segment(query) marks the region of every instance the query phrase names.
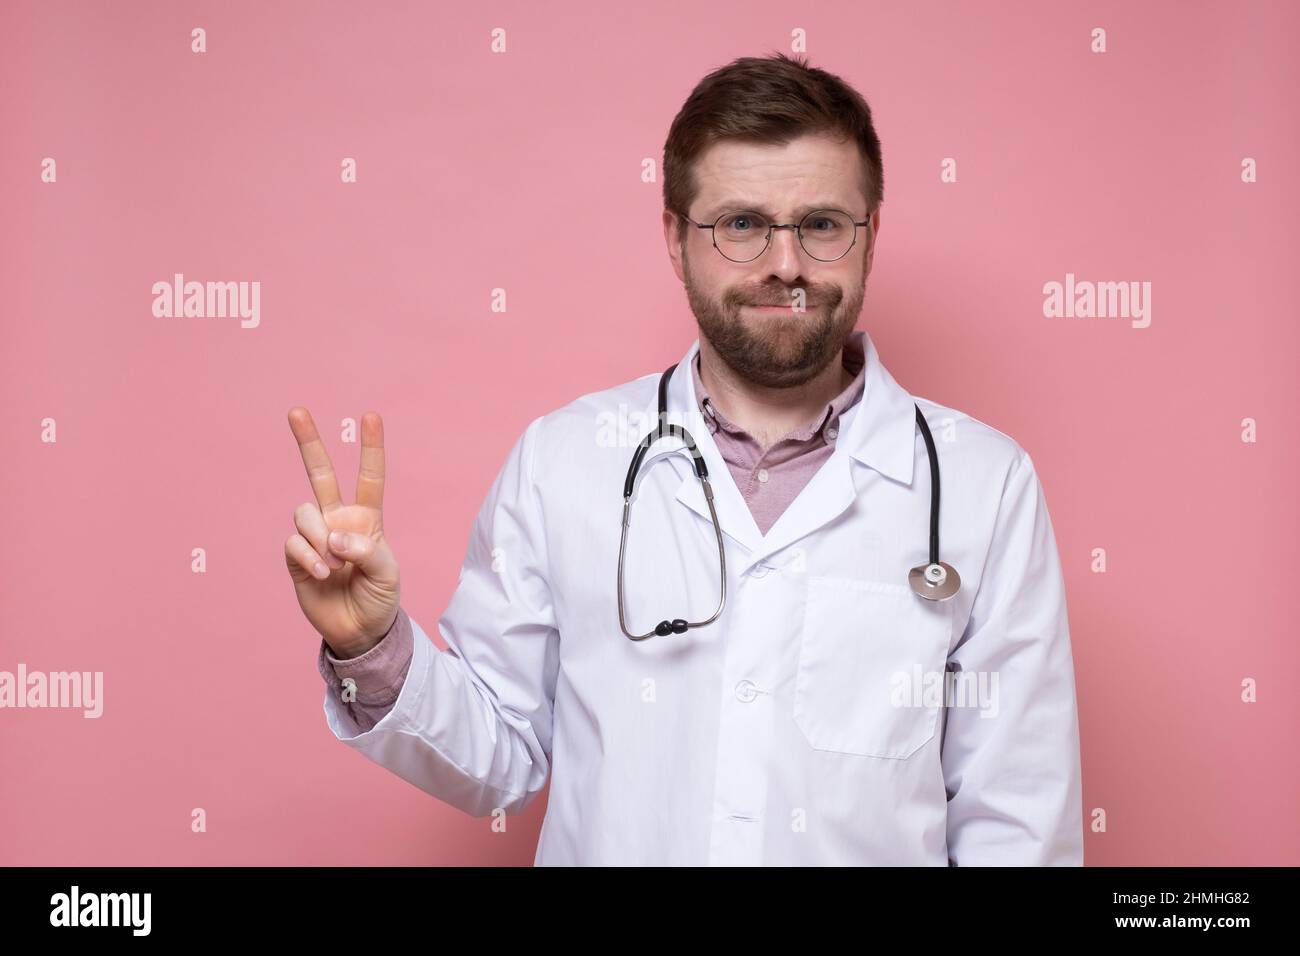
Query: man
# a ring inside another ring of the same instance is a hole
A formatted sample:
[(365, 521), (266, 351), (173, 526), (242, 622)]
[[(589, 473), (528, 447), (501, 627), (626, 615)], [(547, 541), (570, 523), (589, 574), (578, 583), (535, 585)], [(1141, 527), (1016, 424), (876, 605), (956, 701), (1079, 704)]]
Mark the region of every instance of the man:
[[(534, 420), (515, 443), (476, 518), (459, 584), (437, 627), (450, 650), (440, 651), (400, 606), (397, 563), (382, 530), (383, 436), (379, 415), (366, 414), (356, 505), (343, 506), (330, 462), (306, 408), (288, 413), (318, 501), (299, 507), (285, 553), (301, 606), (320, 635), (327, 724), (340, 740), (429, 793), (475, 816), (519, 813), (551, 782), (536, 864), (787, 864), (1080, 865), (1083, 856), (1077, 715), (1063, 579), (1043, 492), (1028, 454), (999, 430), (900, 388), (857, 323), (881, 222), (881, 151), (866, 102), (836, 77), (783, 56), (740, 59), (703, 79), (673, 122), (664, 151), (664, 239), (701, 333), (664, 385), (665, 427), (648, 446), (621, 509), (632, 451), (658, 420), (660, 372), (590, 395)], [(961, 586), (946, 600), (924, 600), (909, 585), (908, 569), (929, 566), (931, 483), (926, 438), (933, 429), (942, 476), (941, 557)], [(628, 407), (637, 411), (635, 431), (610, 427)]]

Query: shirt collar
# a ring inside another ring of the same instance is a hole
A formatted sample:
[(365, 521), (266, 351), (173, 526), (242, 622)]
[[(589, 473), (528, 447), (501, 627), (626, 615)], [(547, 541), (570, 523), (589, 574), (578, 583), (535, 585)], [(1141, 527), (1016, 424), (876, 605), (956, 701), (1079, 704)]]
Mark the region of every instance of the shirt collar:
[[(821, 433), (828, 444), (838, 436), (838, 421), (843, 412), (857, 402), (864, 392), (866, 377), (866, 358), (864, 350), (865, 332), (854, 331), (844, 345), (842, 365), (854, 375), (853, 380), (810, 421), (788, 433), (782, 440), (806, 441)], [(746, 435), (745, 429), (727, 419), (713, 404), (699, 374), (699, 351), (689, 361), (696, 398), (710, 432), (715, 433), (720, 428), (732, 435)]]
[[(915, 400), (893, 377), (883, 365), (871, 337), (861, 330), (855, 330), (850, 337), (860, 340), (864, 360), (865, 383), (862, 398), (854, 407), (845, 410), (850, 420), (839, 437), (837, 447), (844, 449), (850, 457), (895, 480), (908, 484), (912, 481), (918, 441)], [(669, 384), (669, 409), (692, 409), (694, 415), (700, 415), (693, 376), (684, 374), (683, 363), (693, 367), (700, 346), (697, 338), (677, 365), (679, 374), (673, 376)], [(725, 468), (725, 463), (716, 457), (712, 442), (707, 440), (700, 446), (713, 469)], [(654, 393), (650, 397), (650, 415), (653, 420)]]

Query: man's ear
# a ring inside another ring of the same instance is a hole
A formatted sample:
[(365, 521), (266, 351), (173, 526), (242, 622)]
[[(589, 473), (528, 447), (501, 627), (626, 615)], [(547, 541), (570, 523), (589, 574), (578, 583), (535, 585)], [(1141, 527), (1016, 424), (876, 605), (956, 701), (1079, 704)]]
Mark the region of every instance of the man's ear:
[(677, 213), (665, 208), (663, 212), (663, 225), (665, 242), (671, 263), (679, 281), (685, 283), (684, 269), (682, 261), (682, 243), (680, 239), (680, 224), (681, 218)]
[(863, 254), (864, 275), (869, 275), (874, 261), (874, 254), (881, 221), (881, 211), (879, 205), (869, 219), (872, 224), (867, 231), (869, 235), (866, 249)]

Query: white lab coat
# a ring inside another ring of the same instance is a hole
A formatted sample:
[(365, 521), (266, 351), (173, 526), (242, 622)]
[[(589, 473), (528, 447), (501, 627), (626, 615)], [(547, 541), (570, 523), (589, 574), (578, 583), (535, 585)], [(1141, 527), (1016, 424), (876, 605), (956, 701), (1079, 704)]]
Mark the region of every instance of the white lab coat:
[[(867, 362), (864, 396), (842, 416), (834, 453), (767, 533), (762, 536), (699, 414), (689, 365), (699, 348), (694, 342), (669, 382), (669, 420), (687, 425), (706, 461), (726, 546), (727, 602), (717, 622), (682, 634), (631, 642), (618, 627), (616, 585), (623, 484), (633, 449), (654, 421), (659, 371), (577, 400), (532, 422), (517, 439), (478, 513), (456, 591), (437, 627), (450, 650), (440, 652), (417, 623), (413, 661), (394, 709), (364, 733), (327, 688), (323, 706), (337, 738), (423, 790), (473, 816), (520, 812), (551, 782), (535, 863), (597, 865), (1077, 865), (1082, 863), (1081, 777), (1073, 668), (1061, 568), (1042, 489), (1030, 457), (1008, 435), (952, 409), (917, 397), (934, 435), (941, 469), (941, 558), (958, 569), (963, 587), (948, 603), (925, 602), (908, 589), (907, 570), (927, 560), (930, 477), (911, 397), (884, 368), (869, 337), (861, 331)], [(704, 619), (718, 600), (717, 545), (699, 484), (677, 440), (664, 438), (650, 450), (633, 503), (626, 572), (629, 628), (639, 634), (665, 618)], [(998, 692), (942, 711), (936, 683), (949, 662)]]

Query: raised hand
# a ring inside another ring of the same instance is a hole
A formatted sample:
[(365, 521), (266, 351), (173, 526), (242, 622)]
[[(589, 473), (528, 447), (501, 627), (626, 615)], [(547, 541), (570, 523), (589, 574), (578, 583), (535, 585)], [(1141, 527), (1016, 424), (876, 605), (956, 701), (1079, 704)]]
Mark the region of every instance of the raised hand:
[[(400, 596), (398, 564), (383, 532), (382, 508), (385, 473), (382, 417), (369, 411), (361, 419), (362, 448), (355, 504), (344, 505), (333, 466), (308, 410), (298, 405), (287, 414), (315, 495), (315, 502), (303, 502), (293, 514), (296, 530), (285, 542), (286, 563), (305, 616), (339, 659), (360, 656), (379, 642), (396, 619)], [(339, 532), (346, 536), (344, 544), (335, 543)]]

